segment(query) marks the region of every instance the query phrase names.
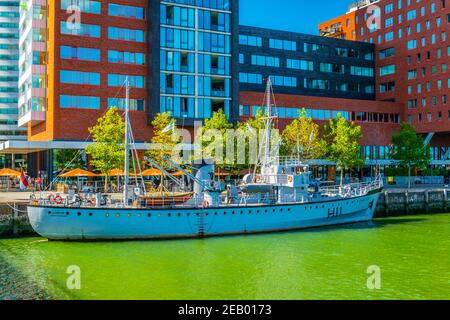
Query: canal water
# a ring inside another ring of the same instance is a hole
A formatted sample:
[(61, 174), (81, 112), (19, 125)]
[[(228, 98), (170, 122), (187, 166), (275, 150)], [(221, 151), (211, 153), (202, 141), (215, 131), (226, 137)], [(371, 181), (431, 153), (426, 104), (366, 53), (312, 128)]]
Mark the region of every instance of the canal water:
[[(49, 242), (40, 238), (28, 238), (0, 240), (0, 299), (262, 299), (450, 299), (450, 214), (444, 215), (423, 215), (380, 219), (373, 222), (340, 227), (273, 234), (216, 238), (203, 240), (81, 243)], [(377, 284), (381, 285), (379, 289), (372, 289)], [(80, 289), (74, 289), (79, 282)]]

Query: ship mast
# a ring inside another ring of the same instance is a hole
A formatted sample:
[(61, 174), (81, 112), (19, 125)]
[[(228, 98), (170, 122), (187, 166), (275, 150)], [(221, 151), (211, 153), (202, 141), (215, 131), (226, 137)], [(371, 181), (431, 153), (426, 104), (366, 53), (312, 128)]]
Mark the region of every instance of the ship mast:
[(269, 77), (267, 82), (266, 89), (266, 110), (267, 116), (266, 114), (265, 129), (265, 149), (263, 162), (263, 166), (267, 168), (270, 164), (270, 143), (271, 139), (272, 117), (272, 106), (271, 102), (272, 86), (271, 78)]
[(124, 180), (123, 201), (125, 206), (129, 205), (128, 204), (128, 195), (129, 173), (129, 91), (130, 93), (129, 80), (127, 76), (125, 82), (126, 90), (125, 113), (125, 150), (124, 173)]

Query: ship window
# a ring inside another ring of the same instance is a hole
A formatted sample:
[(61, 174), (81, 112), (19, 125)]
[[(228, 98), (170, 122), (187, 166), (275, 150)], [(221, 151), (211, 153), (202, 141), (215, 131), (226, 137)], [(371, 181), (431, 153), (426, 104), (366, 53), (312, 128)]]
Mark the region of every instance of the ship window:
[(209, 214), (207, 211), (205, 215), (208, 216)]
[(214, 215), (218, 215), (218, 212), (214, 212)]
[(48, 211), (49, 216), (51, 213), (51, 211)]
[(257, 210), (257, 213), (260, 213), (260, 210)]
[(161, 214), (159, 212), (158, 217), (161, 217)]
[(288, 208), (288, 211), (291, 211), (291, 208)]
[(92, 218), (93, 214), (92, 211), (91, 213), (90, 211), (89, 216), (91, 216)]
[(273, 209), (273, 213), (274, 212), (277, 210)]
[(150, 213), (146, 216), (151, 217), (151, 213)]
[(168, 217), (171, 217), (171, 213), (170, 214), (169, 212)]
[(266, 213), (269, 211), (266, 209), (265, 212)]
[(81, 212), (78, 212), (77, 215), (80, 216), (81, 216)]
[(280, 212), (283, 212), (283, 209), (280, 209)]
[(190, 213), (188, 211), (187, 216), (190, 216)]
[(224, 215), (228, 214), (226, 213), (228, 212), (224, 212)]
[(242, 211), (239, 213), (243, 214), (245, 212)]
[(137, 217), (141, 217), (141, 214), (139, 213), (138, 212)]
[(67, 217), (69, 215), (71, 214), (68, 212), (66, 212)]
[[(118, 213), (117, 212), (116, 217), (120, 217), (120, 214)], [(79, 212), (79, 214), (80, 214), (80, 213)]]
[(181, 213), (178, 213), (178, 217), (181, 217)]
[(109, 217), (109, 213), (106, 213), (105, 216), (106, 217), (108, 218)]
[(253, 212), (250, 210), (247, 212), (250, 214)]

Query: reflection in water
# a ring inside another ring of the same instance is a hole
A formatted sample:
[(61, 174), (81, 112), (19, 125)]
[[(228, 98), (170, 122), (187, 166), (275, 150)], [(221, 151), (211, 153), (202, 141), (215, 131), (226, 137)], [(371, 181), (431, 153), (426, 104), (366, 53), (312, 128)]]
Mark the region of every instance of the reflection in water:
[[(35, 238), (0, 240), (0, 298), (113, 299), (356, 299), (396, 299), (450, 298), (450, 259), (448, 254), (450, 247), (450, 215), (422, 216), (385, 219), (370, 223), (285, 233), (217, 238), (201, 240), (81, 243), (51, 242)], [(367, 268), (372, 265), (380, 266), (382, 274), (382, 290), (371, 291), (367, 287)], [(81, 290), (69, 290), (66, 285), (68, 266), (80, 266), (81, 274)]]

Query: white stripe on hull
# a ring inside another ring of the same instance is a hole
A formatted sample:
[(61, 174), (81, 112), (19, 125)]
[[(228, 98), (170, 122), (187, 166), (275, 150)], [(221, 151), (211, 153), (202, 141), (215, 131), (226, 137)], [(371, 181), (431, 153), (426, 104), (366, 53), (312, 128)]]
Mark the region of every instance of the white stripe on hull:
[(269, 206), (248, 206), (244, 207), (230, 206), (218, 208), (200, 209), (195, 208), (147, 209), (77, 208), (28, 206), (28, 213), (31, 224), (36, 232), (46, 238), (57, 240), (107, 240), (202, 237), (237, 234), (283, 231), (366, 221), (372, 220), (379, 194), (377, 193), (356, 198), (316, 203), (294, 204), (288, 204)]

